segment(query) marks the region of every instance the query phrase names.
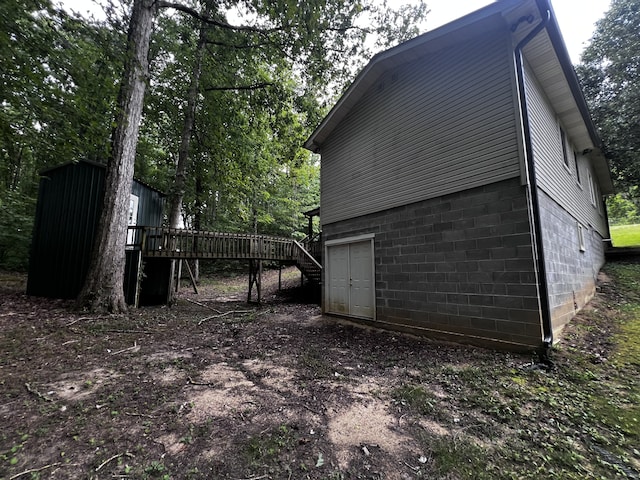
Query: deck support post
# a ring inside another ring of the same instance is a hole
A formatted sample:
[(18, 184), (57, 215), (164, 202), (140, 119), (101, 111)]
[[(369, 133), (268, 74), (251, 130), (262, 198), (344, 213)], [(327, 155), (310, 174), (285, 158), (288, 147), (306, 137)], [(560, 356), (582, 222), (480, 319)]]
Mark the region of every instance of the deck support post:
[(175, 288), (175, 293), (179, 292), (181, 286), (182, 268), (182, 264), (183, 264), (182, 260), (177, 260), (178, 266), (177, 270), (177, 274)]
[(192, 286), (195, 294), (198, 295), (199, 293), (197, 286), (195, 277), (191, 268), (189, 264), (189, 261), (185, 259), (186, 260), (183, 260), (188, 272), (190, 280), (191, 280)]
[(167, 305), (172, 305), (176, 296), (174, 292), (175, 287), (174, 286), (175, 277), (176, 269), (176, 259), (171, 259), (170, 269), (169, 276), (169, 283), (167, 293)]
[(139, 300), (141, 289), (141, 285), (143, 277), (143, 270), (142, 251), (140, 250), (135, 253), (136, 261), (135, 259), (136, 265), (136, 280), (135, 285), (134, 304), (134, 308), (139, 308)]
[(261, 287), (262, 265), (262, 260), (258, 259), (249, 259), (249, 285), (247, 302), (251, 303), (252, 294), (253, 286), (255, 283), (257, 294), (257, 303), (260, 304), (261, 300)]

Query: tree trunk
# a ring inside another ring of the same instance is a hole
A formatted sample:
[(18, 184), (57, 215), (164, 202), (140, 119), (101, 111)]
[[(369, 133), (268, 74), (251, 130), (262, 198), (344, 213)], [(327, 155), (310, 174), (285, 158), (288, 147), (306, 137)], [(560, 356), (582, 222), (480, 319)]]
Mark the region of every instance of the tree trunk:
[(118, 98), (118, 109), (115, 129), (112, 135), (112, 154), (108, 162), (106, 175), (103, 208), (100, 216), (89, 269), (85, 282), (77, 301), (78, 307), (98, 311), (121, 312), (127, 310), (123, 288), (128, 211), (134, 170), (134, 165), (139, 129), (148, 74), (148, 55), (152, 29), (156, 8), (156, 0), (134, 0), (128, 35), (127, 54), (124, 72)]
[[(202, 230), (202, 220), (204, 205), (202, 199), (204, 195), (204, 188), (202, 168), (197, 168), (195, 182), (195, 204), (193, 224), (193, 228), (198, 231)], [(197, 284), (199, 281), (199, 260), (195, 259), (193, 262), (193, 268), (192, 270), (194, 278)]]
[[(182, 203), (184, 197), (186, 180), (186, 173), (188, 166), (190, 142), (194, 126), (198, 92), (206, 42), (206, 25), (202, 23), (200, 29), (198, 41), (195, 54), (195, 60), (189, 86), (186, 111), (182, 130), (173, 189), (170, 199), (169, 226), (172, 228), (177, 228), (179, 224), (180, 215)], [(204, 16), (208, 16), (210, 2), (207, 2)]]

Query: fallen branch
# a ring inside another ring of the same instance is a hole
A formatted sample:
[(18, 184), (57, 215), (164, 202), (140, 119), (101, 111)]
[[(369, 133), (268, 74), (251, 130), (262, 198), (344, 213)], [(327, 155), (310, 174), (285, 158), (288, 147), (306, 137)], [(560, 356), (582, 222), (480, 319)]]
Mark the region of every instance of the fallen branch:
[(80, 317), (75, 320), (65, 325), (65, 327), (68, 327), (82, 320), (87, 320), (92, 318), (90, 317)]
[(219, 318), (232, 314), (244, 314), (251, 313), (254, 311), (246, 310), (244, 311), (240, 310), (236, 311), (235, 310), (216, 315), (212, 315), (214, 316), (207, 317), (199, 321), (198, 325), (200, 325), (206, 321), (213, 319)]
[(124, 452), (126, 453), (117, 454), (104, 461), (104, 462), (99, 466), (94, 470), (97, 472), (100, 470), (107, 464), (113, 460), (124, 456), (127, 456), (133, 459), (134, 455), (128, 452)]
[(191, 377), (188, 377), (187, 380), (187, 384), (195, 385), (200, 386), (218, 387), (218, 384), (212, 383), (196, 382), (191, 379)]
[(197, 305), (215, 312), (218, 314), (221, 314), (222, 312), (214, 308), (202, 303), (188, 299), (189, 298), (183, 298), (188, 302)]
[(269, 477), (269, 474), (263, 474), (265, 475), (250, 477), (240, 480), (259, 480), (264, 479)]
[(111, 355), (115, 355), (128, 351), (130, 351), (135, 349), (139, 349), (139, 345), (138, 347), (137, 342), (134, 341), (134, 346), (130, 347), (114, 352), (111, 353)]
[(408, 462), (403, 461), (404, 465), (416, 473), (420, 471), (420, 467), (414, 467), (407, 463)]
[(152, 419), (156, 417), (151, 416), (153, 415), (139, 413), (135, 412), (124, 412), (123, 411), (124, 415), (131, 416), (135, 416), (148, 418)]
[(154, 331), (134, 330), (119, 330), (111, 329), (109, 330), (104, 330), (104, 333), (114, 333), (135, 334), (148, 334), (148, 335), (160, 333), (158, 331)]
[(9, 480), (13, 480), (25, 475), (33, 473), (36, 473), (47, 469), (50, 468), (61, 465), (60, 461), (55, 463), (46, 465), (42, 467), (26, 470), (10, 477), (9, 476)]
[(39, 398), (48, 402), (53, 402), (53, 399), (42, 394), (36, 390), (31, 387), (29, 383), (25, 383), (25, 386), (28, 392), (38, 397)]

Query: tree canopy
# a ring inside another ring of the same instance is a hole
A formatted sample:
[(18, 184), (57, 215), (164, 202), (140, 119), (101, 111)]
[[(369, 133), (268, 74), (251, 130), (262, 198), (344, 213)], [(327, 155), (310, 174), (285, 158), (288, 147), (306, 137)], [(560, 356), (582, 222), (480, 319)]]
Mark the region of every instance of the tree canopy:
[(611, 167), (616, 187), (621, 191), (640, 184), (640, 3), (636, 0), (612, 0), (610, 8), (602, 19), (597, 22), (595, 32), (590, 43), (585, 50), (577, 70), (595, 121), (605, 145), (607, 157), (611, 160)]
[[(0, 59), (2, 63), (0, 91), (0, 206), (17, 214), (0, 216), (3, 228), (0, 237), (0, 266), (7, 266), (6, 258), (21, 258), (15, 268), (24, 268), (39, 171), (61, 163), (85, 159), (108, 164), (120, 148), (111, 135), (130, 121), (123, 113), (122, 96), (130, 66), (149, 60), (148, 73), (142, 69), (146, 89), (135, 153), (135, 176), (172, 195), (179, 190), (181, 218), (186, 227), (301, 236), (306, 224), (301, 212), (317, 206), (319, 194), (319, 160), (300, 147), (336, 97), (375, 51), (417, 35), (416, 26), (427, 12), (425, 3), (390, 10), (384, 1), (310, 0), (306, 2), (249, 0), (109, 1), (105, 20), (81, 18), (53, 6), (49, 0), (5, 0), (0, 6)], [(152, 10), (152, 30), (148, 54), (131, 62), (131, 27), (136, 5)], [(179, 156), (186, 152), (188, 158), (179, 183)], [(22, 251), (9, 251), (17, 242), (23, 246)]]
[(24, 269), (27, 264), (39, 171), (69, 161), (84, 159), (104, 162), (108, 154), (108, 141), (111, 129), (117, 84), (114, 80), (121, 74), (121, 61), (124, 42), (120, 33), (101, 22), (90, 22), (72, 16), (52, 6), (48, 0), (4, 0), (0, 5), (0, 147), (0, 267)]

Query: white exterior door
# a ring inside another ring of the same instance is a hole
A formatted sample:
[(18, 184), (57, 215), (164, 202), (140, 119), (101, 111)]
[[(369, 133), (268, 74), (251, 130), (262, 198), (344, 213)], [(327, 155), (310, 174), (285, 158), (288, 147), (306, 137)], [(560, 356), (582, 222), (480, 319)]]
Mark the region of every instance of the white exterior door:
[(329, 291), (328, 299), (329, 311), (333, 313), (349, 314), (349, 289), (350, 285), (349, 268), (349, 245), (338, 245), (330, 248), (329, 265)]
[[(133, 194), (130, 194), (130, 203), (128, 213), (128, 226), (137, 226), (138, 211), (139, 201), (139, 197)], [(128, 245), (134, 244), (136, 240), (136, 236), (134, 231), (128, 229), (127, 240)]]
[(374, 285), (374, 272), (373, 239), (369, 238), (364, 240), (346, 241), (346, 243), (331, 244), (327, 241), (327, 270), (326, 309), (328, 313), (344, 314), (356, 317), (374, 319), (375, 290)]

